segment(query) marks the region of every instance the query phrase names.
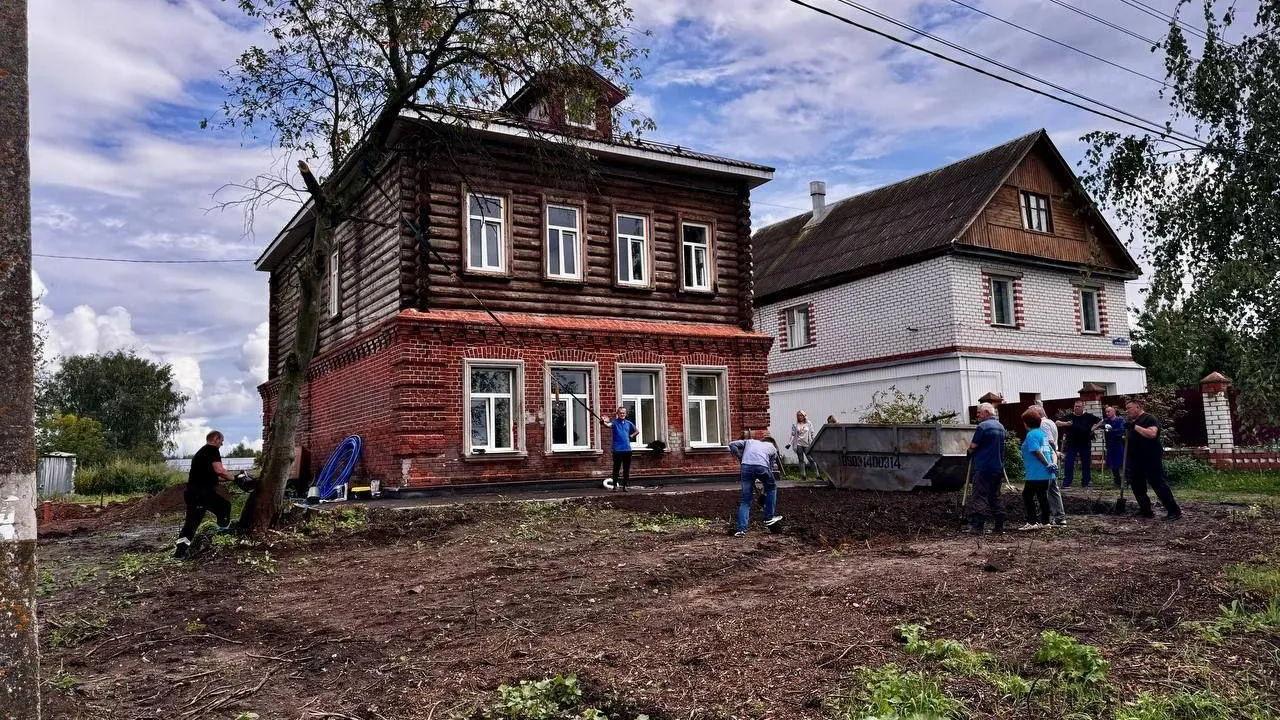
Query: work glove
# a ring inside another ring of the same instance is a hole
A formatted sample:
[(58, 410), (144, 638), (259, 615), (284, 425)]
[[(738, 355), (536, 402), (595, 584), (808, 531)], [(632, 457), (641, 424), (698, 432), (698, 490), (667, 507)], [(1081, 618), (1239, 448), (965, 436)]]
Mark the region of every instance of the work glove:
[(1058, 473), (1058, 468), (1055, 464), (1051, 464), (1046, 466), (1046, 470), (1052, 475), (1056, 476)]
[(784, 447), (784, 449), (790, 449), (791, 447), (791, 445), (790, 444), (786, 444)]

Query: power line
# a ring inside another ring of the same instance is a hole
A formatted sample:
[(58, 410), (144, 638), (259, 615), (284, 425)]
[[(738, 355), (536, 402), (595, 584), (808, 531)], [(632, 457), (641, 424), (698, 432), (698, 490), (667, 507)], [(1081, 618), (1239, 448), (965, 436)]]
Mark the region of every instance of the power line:
[(33, 257), (85, 261), (149, 264), (211, 264), (234, 263), (251, 263), (256, 261), (252, 259), (179, 259), (175, 260), (153, 259), (116, 258), (36, 253), (32, 253)]
[(1141, 0), (1120, 0), (1121, 2), (1163, 22), (1172, 23), (1182, 27), (1193, 35), (1205, 40), (1209, 39), (1207, 33), (1199, 28), (1184, 22), (1174, 15), (1165, 12), (1151, 6)]
[(1049, 2), (1076, 13), (1117, 31), (1141, 41), (1151, 46), (1157, 46), (1159, 42), (1150, 38), (1146, 37), (1126, 28), (1061, 0), (1049, 0)]
[[(1003, 62), (994, 59), (899, 20), (882, 12), (867, 7), (853, 0), (838, 0), (838, 2), (901, 28), (928, 38), (956, 50), (1015, 74), (1072, 96), (1078, 99), (1120, 114), (1146, 125), (1133, 125), (1149, 132), (1154, 128), (1161, 128), (1160, 123), (1147, 119), (1052, 82)], [(1181, 139), (1185, 142), (1200, 144), (1200, 139), (1171, 129), (1159, 130), (1164, 135)]]
[(959, 0), (949, 0), (953, 3), (989, 18), (1082, 55), (1137, 76), (1168, 87), (1165, 81), (1071, 45), (1004, 18), (1000, 17)]

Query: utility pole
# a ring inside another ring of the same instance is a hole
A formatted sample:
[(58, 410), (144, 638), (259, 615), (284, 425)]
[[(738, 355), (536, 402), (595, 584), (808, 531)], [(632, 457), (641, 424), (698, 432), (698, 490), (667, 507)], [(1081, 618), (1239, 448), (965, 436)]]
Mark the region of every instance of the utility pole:
[(0, 0), (0, 349), (0, 458), (0, 717), (4, 720), (40, 720), (40, 682), (36, 616), (35, 446), (34, 441), (34, 370), (31, 279), (31, 226), (29, 132), (27, 0)]

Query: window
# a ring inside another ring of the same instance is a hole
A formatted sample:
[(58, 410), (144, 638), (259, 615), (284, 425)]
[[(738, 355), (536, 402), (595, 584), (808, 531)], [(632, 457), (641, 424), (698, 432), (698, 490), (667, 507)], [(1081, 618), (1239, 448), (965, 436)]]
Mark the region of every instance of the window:
[(711, 291), (710, 264), (709, 226), (694, 224), (682, 224), (683, 287), (687, 290)]
[(1092, 289), (1081, 288), (1079, 292), (1081, 327), (1083, 333), (1101, 333), (1099, 317), (1098, 294), (1096, 290)]
[(624, 285), (643, 286), (647, 284), (647, 218), (642, 216), (618, 215), (616, 219), (617, 243), (617, 282)]
[(660, 410), (659, 400), (663, 385), (660, 372), (647, 370), (624, 370), (621, 374), (621, 391), (620, 405), (626, 407), (629, 419), (637, 426), (638, 436), (633, 442), (633, 448), (643, 447), (656, 440), (661, 439), (659, 414)]
[(329, 316), (337, 318), (340, 313), (341, 290), (340, 285), (340, 249), (336, 244), (329, 255), (328, 270), (329, 289), (328, 298)]
[(551, 367), (548, 375), (549, 394), (551, 449), (555, 451), (584, 451), (592, 448), (592, 409), (594, 405), (592, 387), (593, 369), (578, 367)]
[(1015, 326), (1015, 321), (1013, 297), (1013, 279), (991, 277), (990, 283), (991, 321), (993, 325), (1006, 326)]
[(722, 447), (726, 444), (724, 394), (724, 371), (689, 370), (686, 376), (686, 401), (687, 423), (686, 429), (688, 445), (693, 448), (702, 447)]
[(579, 213), (577, 208), (565, 206), (547, 205), (546, 209), (547, 253), (547, 273), (550, 278), (577, 280), (581, 278), (579, 263)]
[(1050, 214), (1050, 205), (1048, 196), (1030, 192), (1024, 191), (1021, 194), (1021, 205), (1024, 228), (1035, 231), (1048, 233), (1052, 232), (1052, 226)]
[(809, 328), (809, 308), (807, 304), (786, 309), (786, 317), (787, 349), (799, 348), (811, 344)]
[(469, 217), (468, 253), (467, 267), (472, 270), (500, 272), (505, 269), (504, 235), (505, 227), (504, 202), (503, 197), (468, 194)]
[(575, 91), (569, 93), (566, 99), (564, 114), (566, 124), (577, 127), (590, 128), (595, 128), (597, 121), (595, 100), (590, 94), (582, 91)]
[(469, 449), (470, 453), (495, 453), (516, 451), (518, 438), (514, 420), (520, 416), (517, 403), (520, 374), (520, 367), (475, 365), (468, 363)]

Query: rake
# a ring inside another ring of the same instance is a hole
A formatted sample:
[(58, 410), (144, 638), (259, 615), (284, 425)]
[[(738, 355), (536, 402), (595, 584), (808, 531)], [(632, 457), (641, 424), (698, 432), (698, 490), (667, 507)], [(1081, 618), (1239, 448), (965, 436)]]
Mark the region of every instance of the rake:
[(1119, 515), (1124, 514), (1126, 510), (1127, 500), (1125, 496), (1125, 482), (1128, 476), (1127, 461), (1127, 454), (1129, 437), (1126, 431), (1122, 453), (1121, 474), (1121, 479), (1118, 498), (1116, 500), (1113, 510), (1113, 514)]

